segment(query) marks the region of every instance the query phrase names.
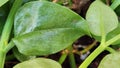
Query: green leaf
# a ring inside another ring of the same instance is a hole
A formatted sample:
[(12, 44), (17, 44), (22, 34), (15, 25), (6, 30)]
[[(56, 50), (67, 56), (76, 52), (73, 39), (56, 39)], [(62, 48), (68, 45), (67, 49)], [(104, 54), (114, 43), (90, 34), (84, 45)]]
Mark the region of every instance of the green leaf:
[(16, 47), (15, 46), (12, 50), (15, 57), (21, 62), (31, 59), (36, 58), (35, 56), (27, 56), (20, 53)]
[(0, 0), (0, 7), (5, 4), (5, 3), (9, 1), (10, 0)]
[(73, 41), (74, 41), (79, 38), (79, 37), (83, 35), (83, 34), (75, 29), (65, 28), (60, 28), (58, 29), (52, 29), (37, 31), (35, 31), (25, 34), (14, 39), (14, 42), (21, 53), (27, 55), (45, 55), (52, 54), (64, 49), (73, 43)]
[(111, 3), (111, 8), (114, 9), (116, 9), (120, 4), (120, 0), (114, 0), (112, 4)]
[(29, 60), (18, 64), (13, 67), (14, 68), (62, 68), (60, 64), (55, 61), (51, 60), (52, 59), (41, 58), (37, 58), (35, 59)]
[(118, 52), (114, 53), (108, 55), (104, 57), (100, 63), (99, 67), (97, 68), (120, 68), (120, 60), (119, 62), (120, 57), (120, 53)]
[[(119, 34), (120, 34), (120, 23), (119, 23), (117, 28), (112, 31), (111, 32), (107, 34), (106, 38), (106, 42), (107, 41)], [(120, 39), (115, 42), (111, 44), (113, 45), (117, 45), (120, 44)], [(96, 40), (101, 41), (101, 37), (99, 36), (93, 36)]]
[(81, 17), (80, 16), (69, 9), (65, 7), (61, 6), (57, 4), (45, 1), (33, 1), (35, 2), (30, 2), (25, 4), (24, 6), (19, 9), (15, 17), (14, 29), (15, 35), (19, 35), (23, 34), (36, 30), (50, 29), (59, 28), (78, 28), (83, 31), (87, 33), (85, 34), (89, 34), (89, 31), (86, 21)]
[[(102, 32), (106, 32), (104, 33), (107, 34), (116, 28), (118, 24), (118, 19), (116, 15), (112, 9), (106, 5), (104, 4), (100, 1), (94, 1), (90, 6), (87, 12), (86, 18), (88, 22), (91, 33), (97, 36), (101, 36)], [(102, 29), (101, 26), (101, 25), (103, 25)]]
[(26, 4), (18, 10), (18, 11), (15, 17), (14, 28), (14, 30), (16, 38), (14, 39), (13, 40), (16, 45), (18, 49), (22, 54), (29, 55), (45, 55), (52, 54), (64, 49), (69, 46), (77, 39), (85, 34), (89, 34), (89, 30), (86, 21), (81, 17), (80, 16), (69, 9), (67, 8), (54, 3), (45, 1), (34, 1)]

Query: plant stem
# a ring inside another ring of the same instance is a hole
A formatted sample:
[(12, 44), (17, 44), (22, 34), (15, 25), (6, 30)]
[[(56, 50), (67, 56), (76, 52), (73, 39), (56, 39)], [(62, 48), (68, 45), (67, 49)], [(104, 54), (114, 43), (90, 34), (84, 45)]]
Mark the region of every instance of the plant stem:
[(80, 66), (79, 68), (87, 68), (90, 63), (104, 50), (107, 46), (105, 46), (106, 36), (105, 30), (103, 29), (105, 29), (104, 26), (103, 20), (101, 16), (100, 17), (101, 21), (100, 19), (101, 23), (100, 24), (100, 28), (102, 39), (101, 40), (101, 44), (90, 54)]
[(5, 49), (5, 51), (6, 53), (15, 46), (14, 45), (14, 44), (12, 40), (10, 42)]
[(15, 59), (15, 58), (14, 54), (10, 54), (12, 55), (7, 55), (6, 57), (6, 61), (10, 61), (14, 59)]
[(105, 47), (107, 48), (105, 50), (109, 51), (111, 53), (115, 53), (116, 52), (113, 48), (109, 47)]
[(9, 38), (11, 32), (14, 19), (14, 16), (17, 10), (21, 5), (22, 4), (22, 0), (15, 0), (15, 1), (11, 9), (5, 24), (1, 37), (1, 42), (0, 47), (4, 48), (5, 46), (6, 45), (7, 45)]
[(67, 56), (67, 53), (66, 53), (62, 54), (62, 55), (59, 60), (58, 62), (61, 64), (64, 62)]
[(89, 46), (80, 52), (83, 54), (87, 52), (94, 47), (97, 42), (96, 39), (92, 44), (88, 45)]
[[(22, 0), (15, 0), (14, 4), (13, 5), (8, 16), (8, 17), (6, 21), (4, 28), (3, 28), (3, 31), (1, 36), (1, 41), (0, 41), (0, 68), (4, 68), (4, 63), (5, 63), (6, 53), (10, 48), (5, 48), (8, 47), (7, 45), (8, 45), (8, 40), (9, 40), (10, 34), (12, 29), (13, 21), (14, 20), (14, 16), (17, 10), (20, 6), (22, 4)], [(11, 44), (11, 43), (10, 43)], [(10, 46), (11, 47), (11, 46)], [(7, 50), (6, 49), (7, 49)], [(6, 51), (5, 51), (6, 50)]]
[(71, 45), (68, 49), (70, 50), (68, 51), (70, 51), (68, 55), (70, 63), (71, 68), (77, 68), (76, 65), (74, 55), (72, 52), (73, 49)]
[[(96, 56), (97, 58), (97, 54), (98, 55), (107, 47), (113, 43), (120, 39), (120, 34), (119, 34), (113, 38), (109, 40), (105, 43), (101, 43), (97, 49), (96, 48), (94, 52), (90, 54), (91, 55), (87, 57), (85, 61), (81, 64), (79, 68), (87, 68), (87, 67), (92, 61), (92, 59), (93, 61)], [(103, 39), (103, 41), (104, 41), (104, 40)]]
[(102, 52), (105, 48), (103, 44), (102, 44), (98, 47), (96, 48), (98, 49), (93, 50), (95, 51), (91, 53), (86, 59), (79, 67), (80, 68), (87, 68), (90, 63)]
[(0, 50), (0, 68), (4, 68), (5, 59), (6, 57), (6, 53), (2, 50)]

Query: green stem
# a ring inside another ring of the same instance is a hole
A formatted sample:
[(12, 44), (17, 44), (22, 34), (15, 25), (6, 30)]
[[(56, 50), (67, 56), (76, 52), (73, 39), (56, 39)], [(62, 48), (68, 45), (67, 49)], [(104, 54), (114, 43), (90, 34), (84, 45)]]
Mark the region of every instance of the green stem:
[(103, 44), (102, 43), (99, 47), (98, 46), (96, 50), (95, 48), (95, 51), (90, 54), (86, 59), (79, 67), (80, 68), (87, 68), (90, 63), (102, 52), (105, 48)]
[(5, 49), (5, 51), (6, 53), (15, 46), (14, 45), (14, 44), (12, 40), (11, 41), (7, 46)]
[[(22, 4), (22, 0), (15, 0), (15, 1), (11, 9), (5, 24), (1, 37), (0, 46), (0, 68), (4, 68), (4, 65), (6, 56), (6, 52), (10, 49), (11, 46), (10, 45), (9, 48), (5, 48), (9, 46), (6, 45), (8, 45), (8, 42), (12, 28), (14, 17), (15, 14), (17, 10), (20, 6)], [(11, 43), (10, 42), (10, 44), (11, 44)], [(6, 51), (5, 52), (5, 50), (6, 50)]]
[(6, 57), (6, 53), (2, 50), (0, 50), (0, 68), (4, 68), (5, 59)]
[(116, 52), (113, 48), (109, 47), (105, 47), (107, 48), (105, 50), (109, 51), (111, 53), (115, 53)]
[(15, 0), (15, 1), (12, 7), (7, 19), (2, 33), (1, 38), (1, 43), (0, 47), (4, 48), (5, 46), (6, 45), (7, 45), (9, 38), (11, 32), (14, 19), (14, 16), (17, 10), (21, 5), (22, 4), (22, 0)]
[(59, 60), (58, 62), (61, 64), (64, 62), (67, 56), (67, 53), (66, 53), (62, 54), (62, 55)]
[[(120, 39), (120, 34), (119, 34), (113, 38), (109, 40), (105, 43), (101, 43), (101, 45), (98, 45), (100, 46), (96, 49), (95, 50), (94, 52), (90, 54), (91, 55), (87, 57), (85, 61), (81, 64), (79, 68), (87, 68), (87, 67), (92, 61), (92, 59), (93, 61), (96, 56), (97, 58), (97, 54), (98, 55), (107, 47), (113, 43)], [(104, 41), (104, 40), (103, 39), (103, 41)]]
[(88, 45), (88, 47), (81, 51), (81, 54), (83, 54), (87, 52), (93, 48), (97, 42), (96, 39), (92, 44)]
[(119, 0), (115, 0), (110, 7), (114, 10), (120, 5), (120, 1)]
[(70, 51), (68, 55), (70, 63), (71, 68), (77, 68), (76, 65), (74, 55), (72, 52), (73, 49), (71, 45), (68, 49), (70, 50), (68, 51)]

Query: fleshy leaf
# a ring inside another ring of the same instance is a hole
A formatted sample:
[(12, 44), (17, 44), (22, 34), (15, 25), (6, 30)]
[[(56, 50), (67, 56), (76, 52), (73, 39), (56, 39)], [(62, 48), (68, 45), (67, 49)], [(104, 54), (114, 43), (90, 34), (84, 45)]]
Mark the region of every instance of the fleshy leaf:
[(120, 53), (119, 52), (115, 52), (117, 53), (110, 54), (104, 57), (100, 63), (99, 67), (97, 68), (120, 68), (120, 60), (119, 62), (120, 58)]
[(85, 34), (88, 34), (89, 36), (89, 30), (86, 21), (81, 17), (80, 16), (69, 9), (60, 5), (51, 2), (43, 1), (35, 1), (27, 3), (22, 7), (20, 8), (15, 16), (14, 26), (15, 38), (13, 40), (16, 45), (16, 46), (21, 53), (25, 55), (46, 55), (55, 53), (60, 51), (71, 45), (77, 39)]
[(14, 68), (62, 68), (60, 64), (53, 60), (44, 58), (35, 58), (37, 59), (32, 59), (18, 64), (13, 67)]
[(60, 29), (51, 29), (47, 30), (35, 31), (31, 32), (15, 38), (14, 41), (15, 42), (17, 47), (22, 54), (29, 55), (34, 55), (32, 56), (37, 55), (46, 55), (55, 53), (63, 49), (64, 49), (73, 43), (73, 41), (74, 41), (79, 38), (79, 37), (83, 35), (83, 34), (75, 29), (66, 28), (62, 28)]
[[(89, 8), (87, 12), (86, 18), (88, 22), (91, 33), (97, 36), (101, 36), (101, 33), (104, 29), (105, 33), (106, 34), (107, 34), (116, 28), (118, 24), (118, 19), (116, 15), (112, 9), (106, 5), (101, 2), (102, 1), (96, 0), (98, 1), (93, 2)], [(101, 23), (102, 24), (104, 28), (103, 29), (102, 31), (101, 27)]]

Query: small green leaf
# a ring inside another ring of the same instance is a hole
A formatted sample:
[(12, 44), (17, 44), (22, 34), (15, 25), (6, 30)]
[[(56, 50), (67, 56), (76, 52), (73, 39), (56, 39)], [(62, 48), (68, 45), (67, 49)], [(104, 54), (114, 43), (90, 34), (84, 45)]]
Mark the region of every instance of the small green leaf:
[(120, 68), (120, 53), (118, 52), (114, 53), (108, 55), (104, 57), (100, 63), (99, 67), (97, 68)]
[[(87, 12), (86, 18), (88, 22), (91, 33), (97, 36), (101, 36), (101, 35), (104, 30), (105, 34), (107, 34), (116, 28), (118, 24), (118, 19), (116, 15), (112, 9), (106, 5), (104, 4), (100, 1), (96, 1), (92, 3)], [(104, 28), (101, 28), (101, 24), (102, 24)]]
[(51, 60), (52, 59), (41, 58), (37, 58), (35, 59), (29, 60), (18, 64), (13, 67), (14, 68), (62, 68), (60, 64), (55, 61)]
[(15, 16), (14, 29), (15, 34), (15, 38), (13, 40), (16, 45), (16, 46), (21, 53), (25, 55), (46, 55), (55, 53), (66, 48), (71, 45), (77, 39), (85, 34), (89, 34), (89, 30), (87, 24), (85, 20), (77, 14), (72, 11), (71, 10), (67, 8), (54, 3), (45, 1), (34, 1), (32, 2), (27, 3), (22, 7), (20, 8)]

